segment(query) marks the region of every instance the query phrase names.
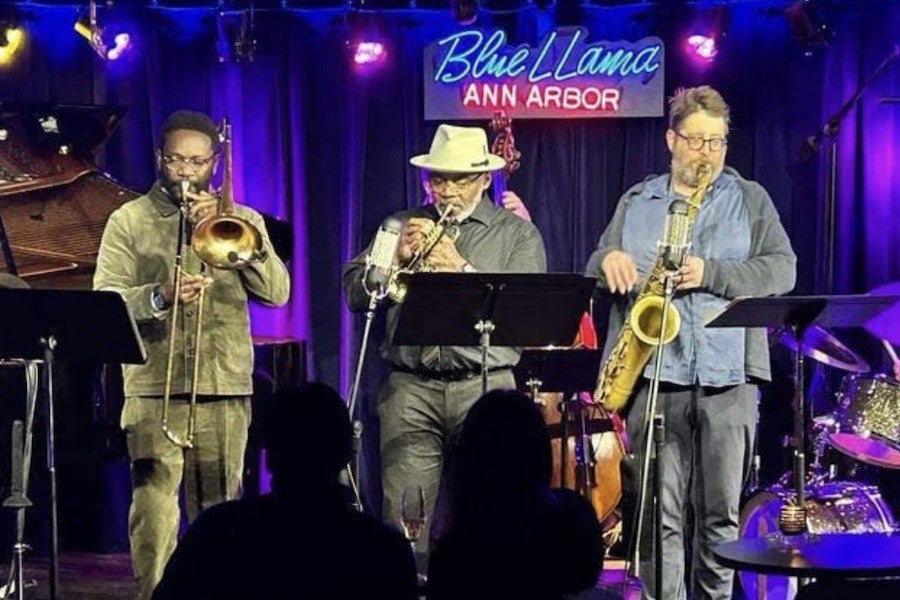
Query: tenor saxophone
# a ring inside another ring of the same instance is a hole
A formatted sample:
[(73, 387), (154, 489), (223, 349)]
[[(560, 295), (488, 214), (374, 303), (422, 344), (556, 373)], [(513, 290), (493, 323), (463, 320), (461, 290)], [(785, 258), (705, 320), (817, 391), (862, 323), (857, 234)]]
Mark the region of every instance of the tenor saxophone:
[[(598, 381), (593, 396), (595, 402), (610, 411), (617, 411), (625, 405), (634, 390), (635, 384), (658, 342), (663, 318), (663, 306), (667, 306), (664, 331), (662, 337), (663, 344), (667, 344), (674, 340), (680, 329), (680, 316), (674, 305), (664, 303), (666, 269), (664, 257), (661, 250), (640, 285), (638, 294), (627, 315), (613, 347), (598, 375)], [(691, 230), (701, 203), (709, 186), (712, 169), (704, 163), (698, 169), (698, 185), (688, 200), (688, 233)]]
[(448, 203), (443, 212), (439, 212), (439, 217), (432, 228), (428, 230), (418, 248), (409, 260), (403, 264), (393, 268), (390, 274), (387, 288), (389, 297), (396, 303), (402, 303), (405, 299), (407, 288), (405, 279), (412, 273), (430, 271), (431, 267), (428, 262), (428, 258), (441, 239), (445, 236), (455, 241), (459, 234), (459, 228), (455, 218), (449, 216), (454, 207)]

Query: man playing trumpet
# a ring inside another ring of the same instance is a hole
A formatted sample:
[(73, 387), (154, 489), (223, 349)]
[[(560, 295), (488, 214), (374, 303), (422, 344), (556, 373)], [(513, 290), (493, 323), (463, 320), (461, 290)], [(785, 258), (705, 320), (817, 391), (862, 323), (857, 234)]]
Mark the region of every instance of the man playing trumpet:
[[(125, 401), (121, 418), (131, 462), (132, 492), (129, 523), (132, 563), (141, 599), (149, 599), (176, 544), (180, 519), (179, 494), (182, 478), (188, 518), (192, 521), (202, 509), (239, 496), (250, 415), (252, 351), (247, 303), (249, 295), (266, 305), (284, 305), (290, 296), (288, 271), (273, 249), (260, 214), (246, 206), (234, 205), (234, 215), (248, 221), (260, 234), (264, 259), (228, 269), (212, 268), (206, 270), (185, 236), (178, 233), (184, 210), (188, 230), (205, 218), (215, 216), (217, 199), (208, 190), (219, 156), (219, 132), (207, 114), (180, 110), (166, 119), (156, 157), (158, 178), (149, 192), (112, 212), (103, 234), (94, 279), (94, 289), (120, 292), (139, 325), (149, 360), (144, 365), (123, 365)], [(167, 424), (179, 438), (188, 430), (190, 394), (196, 392), (193, 444), (176, 444), (162, 432), (163, 397), (168, 386), (172, 392)], [(174, 286), (178, 240), (182, 241), (180, 286)], [(181, 309), (172, 319), (176, 296)], [(169, 371), (169, 342), (174, 349)], [(195, 360), (197, 371), (196, 388), (193, 375)]]
[[(457, 272), (545, 272), (546, 260), (543, 241), (535, 226), (515, 213), (519, 198), (507, 197), (508, 210), (494, 205), (487, 194), (493, 173), (505, 166), (503, 159), (488, 152), (487, 136), (482, 129), (439, 125), (428, 154), (411, 157), (411, 164), (423, 170), (423, 186), (430, 201), (422, 206), (393, 215), (390, 219), (403, 224), (394, 259), (395, 265), (405, 265), (419, 254), (418, 266), (434, 271)], [(392, 302), (387, 312), (387, 335), (380, 354), (393, 368), (378, 397), (384, 519), (399, 525), (403, 489), (424, 490), (426, 515), (431, 519), (445, 460), (469, 408), (481, 394), (481, 356), (479, 347), (395, 346), (392, 341), (400, 306)], [(361, 313), (370, 302), (365, 283), (366, 258), (372, 250), (373, 244), (343, 267), (343, 284), (349, 308)], [(490, 348), (488, 365), (488, 388), (515, 387), (512, 369), (520, 357), (516, 348)], [(440, 237), (426, 257), (421, 257), (423, 245), (440, 214), (446, 214), (457, 233)], [(419, 552), (427, 552), (428, 534), (418, 539)]]

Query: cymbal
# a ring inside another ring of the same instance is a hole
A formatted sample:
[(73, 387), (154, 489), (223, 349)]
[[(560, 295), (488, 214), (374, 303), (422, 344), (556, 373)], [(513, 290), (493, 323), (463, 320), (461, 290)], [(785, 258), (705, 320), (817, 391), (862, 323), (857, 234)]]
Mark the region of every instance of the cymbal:
[[(872, 318), (864, 324), (864, 328), (877, 338), (884, 340), (894, 345), (900, 345), (900, 302), (895, 302), (891, 307)], [(900, 295), (900, 282), (892, 282), (876, 287), (870, 291), (868, 295), (890, 295), (895, 296)]]
[[(804, 355), (825, 365), (855, 373), (864, 373), (869, 371), (870, 367), (866, 361), (821, 327), (813, 324), (805, 332), (802, 346)], [(795, 352), (799, 349), (796, 339), (792, 331), (784, 328), (780, 333), (780, 343)]]

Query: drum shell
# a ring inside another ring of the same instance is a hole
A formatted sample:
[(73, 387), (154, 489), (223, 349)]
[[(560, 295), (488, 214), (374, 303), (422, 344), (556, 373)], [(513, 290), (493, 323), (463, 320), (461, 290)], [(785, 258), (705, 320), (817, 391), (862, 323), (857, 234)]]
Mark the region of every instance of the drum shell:
[(849, 374), (842, 382), (838, 395), (838, 405), (833, 415), (839, 430), (829, 434), (829, 443), (841, 452), (869, 464), (887, 468), (900, 468), (900, 384), (887, 376), (864, 377)]
[[(897, 528), (893, 514), (876, 487), (859, 484), (854, 482), (834, 481), (810, 487), (806, 492), (807, 524), (809, 532), (818, 534), (843, 533), (891, 532)], [(750, 498), (740, 515), (740, 538), (751, 538), (762, 537), (778, 531), (778, 517), (780, 508), (793, 494), (793, 490), (776, 485)], [(792, 600), (798, 591), (796, 578), (743, 571), (737, 573), (745, 596), (748, 600)]]

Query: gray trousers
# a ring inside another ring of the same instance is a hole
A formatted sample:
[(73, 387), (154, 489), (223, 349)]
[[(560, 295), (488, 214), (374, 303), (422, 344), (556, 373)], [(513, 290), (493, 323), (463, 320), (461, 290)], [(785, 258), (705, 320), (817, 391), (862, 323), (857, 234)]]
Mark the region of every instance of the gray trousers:
[[(186, 451), (166, 439), (161, 429), (162, 399), (147, 397), (128, 397), (125, 401), (121, 418), (131, 462), (132, 498), (128, 519), (132, 566), (138, 586), (138, 599), (143, 600), (150, 598), (176, 545), (180, 520), (179, 489), (184, 479), (184, 495), (188, 519), (192, 522), (203, 509), (240, 496), (244, 456), (251, 413), (249, 397), (230, 397), (196, 404), (194, 448)], [(188, 404), (184, 401), (171, 401), (168, 418), (170, 430), (179, 438), (183, 438), (186, 431)]]
[[(663, 518), (663, 594), (656, 594), (653, 548), (654, 516), (652, 504), (652, 487), (648, 488), (642, 530), (640, 572), (644, 598), (661, 598), (665, 600), (683, 600), (687, 595), (685, 583), (685, 552), (691, 552), (692, 571), (689, 578), (692, 600), (730, 600), (732, 596), (733, 571), (718, 564), (711, 551), (716, 544), (738, 539), (740, 494), (751, 464), (757, 413), (758, 388), (750, 383), (726, 388), (677, 387), (662, 385), (658, 397), (657, 412), (665, 415), (665, 442), (662, 454), (663, 482), (661, 488)], [(632, 507), (637, 503), (644, 444), (645, 411), (650, 387), (644, 381), (627, 413), (627, 426), (633, 455), (623, 462), (623, 488), (626, 519), (634, 520)], [(653, 462), (648, 485), (653, 485)], [(693, 530), (686, 530), (692, 522)]]
[[(454, 382), (444, 382), (395, 371), (390, 376), (380, 392), (378, 402), (383, 498), (383, 517), (386, 522), (399, 526), (402, 496), (404, 488), (416, 490), (419, 485), (424, 490), (427, 519), (432, 532), (439, 531), (442, 523), (442, 515), (435, 512), (445, 461), (449, 456), (468, 410), (482, 394), (482, 382), (480, 377)], [(515, 388), (515, 381), (511, 370), (501, 370), (489, 374), (488, 389)], [(423, 534), (417, 542), (417, 552), (427, 554), (430, 535)]]

